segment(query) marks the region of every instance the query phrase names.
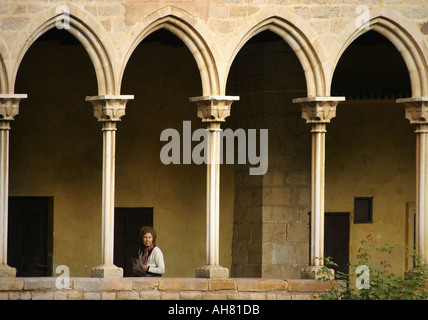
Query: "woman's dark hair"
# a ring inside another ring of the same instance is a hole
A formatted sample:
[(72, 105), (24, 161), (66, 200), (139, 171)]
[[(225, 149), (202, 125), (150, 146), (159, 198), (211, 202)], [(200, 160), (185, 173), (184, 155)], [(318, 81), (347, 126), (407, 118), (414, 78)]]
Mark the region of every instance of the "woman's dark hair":
[(139, 236), (142, 241), (144, 235), (147, 233), (151, 233), (153, 238), (153, 244), (156, 244), (156, 232), (153, 227), (147, 226), (143, 226), (140, 230)]

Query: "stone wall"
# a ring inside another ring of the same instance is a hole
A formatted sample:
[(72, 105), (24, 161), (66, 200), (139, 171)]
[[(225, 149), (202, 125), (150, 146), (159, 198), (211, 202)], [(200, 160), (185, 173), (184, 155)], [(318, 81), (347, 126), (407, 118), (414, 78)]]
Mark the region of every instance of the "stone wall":
[[(402, 54), (407, 63), (413, 82), (414, 96), (422, 95), (421, 84), (416, 75), (427, 70), (413, 70), (412, 67), (421, 66), (426, 59), (426, 50), (418, 53), (412, 47), (427, 48), (427, 23), (428, 9), (424, 0), (404, 1), (395, 0), (381, 1), (334, 0), (310, 1), (234, 1), (107, 1), (101, 0), (65, 2), (57, 1), (11, 1), (1, 0), (0, 13), (0, 54), (3, 59), (1, 66), (0, 83), (3, 91), (13, 91), (14, 78), (25, 51), (39, 35), (56, 24), (55, 17), (65, 10), (71, 15), (70, 31), (80, 39), (92, 56), (98, 79), (100, 93), (118, 93), (124, 69), (128, 59), (139, 42), (159, 27), (166, 27), (187, 43), (199, 64), (200, 70), (204, 70), (202, 77), (204, 94), (224, 94), (229, 70), (235, 56), (246, 41), (263, 29), (267, 28), (281, 35), (293, 48), (307, 73), (308, 95), (328, 95), (331, 79), (337, 62), (349, 43), (369, 29), (379, 31), (399, 47), (403, 48)], [(106, 64), (103, 59), (110, 60), (111, 65)], [(401, 35), (395, 38), (395, 31)], [(91, 40), (97, 42), (96, 48)], [(93, 39), (91, 32), (97, 35)], [(205, 51), (210, 52), (210, 58)]]
[(56, 282), (60, 282), (60, 278), (52, 277), (44, 277), (40, 278), (0, 278), (0, 300), (313, 300), (313, 292), (325, 290), (331, 285), (318, 280), (292, 280), (235, 278), (223, 279), (177, 278), (70, 278), (68, 289), (58, 289)]
[[(309, 255), (307, 213), (310, 209), (310, 161), (311, 157), (310, 142), (310, 134), (306, 123), (302, 120), (300, 108), (291, 102), (293, 97), (306, 95), (304, 73), (294, 52), (281, 38), (270, 32), (263, 32), (247, 43), (236, 57), (231, 71), (228, 89), (229, 94), (240, 96), (241, 100), (233, 105), (229, 122), (233, 128), (268, 130), (268, 172), (262, 176), (248, 174), (250, 165), (235, 165), (235, 192), (234, 225), (232, 247), (232, 277), (293, 278), (299, 278), (301, 269), (307, 264)], [(260, 139), (260, 131), (256, 139)]]

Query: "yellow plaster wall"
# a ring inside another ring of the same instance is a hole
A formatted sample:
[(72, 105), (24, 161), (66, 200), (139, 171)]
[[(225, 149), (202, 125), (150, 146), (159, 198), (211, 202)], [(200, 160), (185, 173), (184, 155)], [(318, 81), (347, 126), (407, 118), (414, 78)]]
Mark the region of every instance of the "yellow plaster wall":
[[(92, 115), (91, 106), (84, 102), (85, 95), (96, 95), (96, 81), (91, 63), (83, 49), (78, 46), (68, 46), (60, 47), (51, 42), (36, 43), (28, 52), (21, 65), (17, 81), (17, 91), (28, 92), (28, 97), (20, 106), (20, 113), (12, 124), (10, 143), (10, 196), (53, 196), (53, 268), (54, 272), (57, 265), (68, 265), (72, 276), (88, 276), (92, 267), (100, 264), (101, 250), (100, 244), (101, 232), (101, 166), (102, 138), (100, 125)], [(84, 81), (78, 80), (77, 76), (84, 76)]]
[[(325, 212), (350, 212), (350, 258), (355, 259), (362, 240), (366, 240), (368, 235), (374, 238), (379, 245), (388, 244), (397, 246), (392, 255), (373, 255), (374, 261), (378, 262), (385, 259), (392, 267), (392, 272), (401, 273), (406, 269), (403, 245), (406, 246), (406, 224), (407, 204), (415, 201), (415, 139), (414, 129), (404, 116), (404, 107), (393, 100), (355, 100), (338, 104), (337, 115), (327, 127), (326, 142), (326, 167)], [(367, 224), (354, 224), (354, 197), (373, 197), (373, 223)]]

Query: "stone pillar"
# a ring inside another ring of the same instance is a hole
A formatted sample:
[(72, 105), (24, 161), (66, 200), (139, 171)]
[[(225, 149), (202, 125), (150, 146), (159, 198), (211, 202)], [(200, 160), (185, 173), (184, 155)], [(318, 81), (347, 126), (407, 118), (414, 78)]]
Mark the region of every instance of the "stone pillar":
[(229, 269), (219, 266), (219, 214), (220, 174), (220, 154), (221, 124), (230, 114), (231, 105), (234, 101), (239, 100), (239, 97), (223, 96), (203, 96), (199, 97), (190, 98), (190, 101), (197, 103), (197, 114), (207, 126), (208, 133), (207, 150), (207, 187), (206, 200), (207, 198), (206, 208), (207, 222), (206, 226), (207, 230), (206, 247), (206, 265), (196, 270), (196, 277), (207, 278), (225, 278), (229, 277)]
[(403, 103), (405, 106), (405, 116), (416, 128), (415, 132), (416, 134), (416, 206), (415, 241), (416, 251), (417, 249), (422, 256), (423, 262), (428, 263), (428, 97), (417, 97), (415, 98), (398, 99), (396, 103)]
[(8, 200), (9, 178), (9, 137), (10, 123), (19, 112), (19, 103), (22, 99), (27, 98), (27, 94), (0, 94), (0, 251), (0, 277), (16, 277), (16, 269), (7, 265), (8, 214)]
[(346, 99), (343, 97), (310, 97), (308, 98), (302, 98), (294, 99), (293, 102), (301, 104), (302, 110), (302, 116), (306, 121), (312, 125), (312, 148), (311, 171), (311, 232), (310, 239), (311, 243), (310, 264), (309, 268), (302, 270), (301, 278), (316, 278), (316, 273), (323, 265), (323, 260), (318, 259), (324, 257), (324, 185), (325, 180), (324, 176), (325, 172), (325, 141), (326, 125), (336, 114), (336, 107), (339, 102)]
[(133, 95), (103, 95), (101, 96), (92, 96), (86, 97), (86, 100), (92, 103), (94, 110), (94, 116), (102, 123), (103, 141), (103, 156), (102, 179), (102, 264), (92, 269), (92, 277), (123, 277), (123, 270), (113, 264), (114, 236), (114, 208), (115, 186), (115, 144), (116, 124), (125, 113), (125, 107), (127, 102), (133, 99)]

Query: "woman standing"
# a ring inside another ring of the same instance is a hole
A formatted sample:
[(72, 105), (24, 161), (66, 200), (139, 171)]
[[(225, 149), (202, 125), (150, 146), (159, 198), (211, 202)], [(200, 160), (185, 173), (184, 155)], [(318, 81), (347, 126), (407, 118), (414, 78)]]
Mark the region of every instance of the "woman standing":
[(156, 246), (156, 232), (152, 227), (146, 226), (141, 228), (140, 233), (140, 237), (142, 242), (142, 246), (138, 252), (138, 258), (141, 262), (141, 267), (142, 271), (140, 271), (133, 269), (134, 273), (138, 276), (149, 277), (163, 276), (161, 275), (165, 273), (165, 266), (164, 261), (163, 254), (160, 248)]

